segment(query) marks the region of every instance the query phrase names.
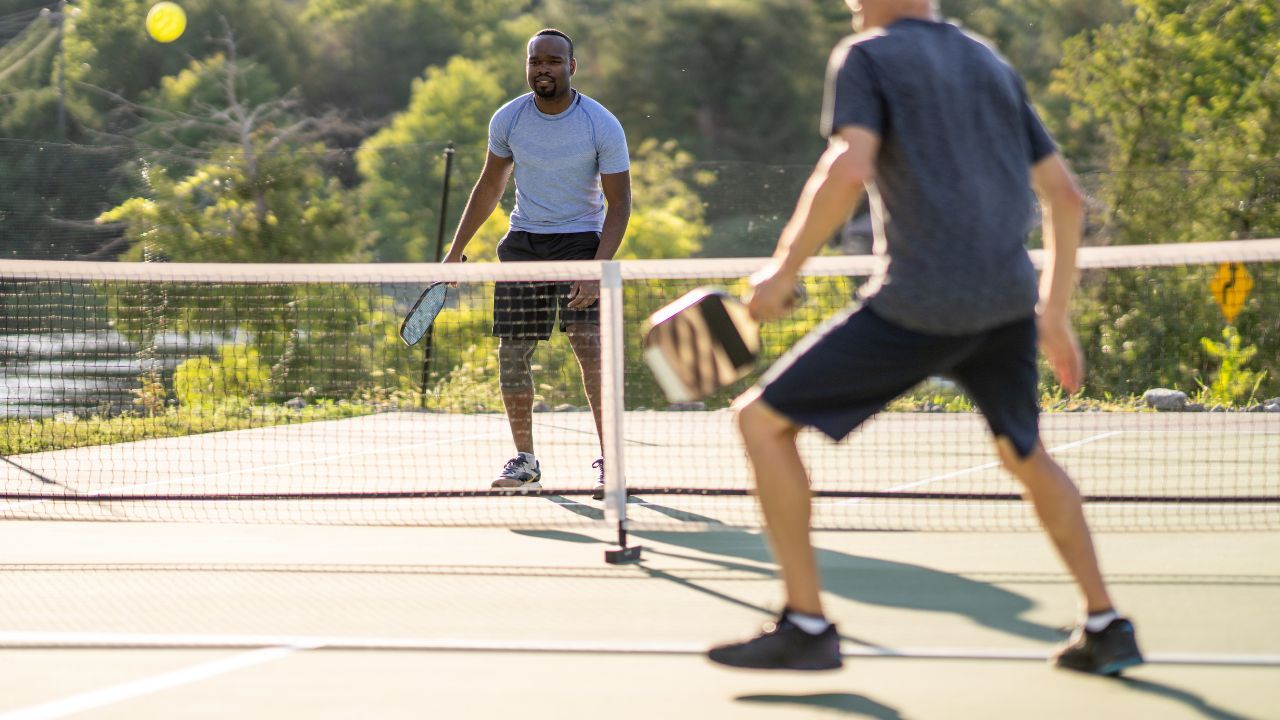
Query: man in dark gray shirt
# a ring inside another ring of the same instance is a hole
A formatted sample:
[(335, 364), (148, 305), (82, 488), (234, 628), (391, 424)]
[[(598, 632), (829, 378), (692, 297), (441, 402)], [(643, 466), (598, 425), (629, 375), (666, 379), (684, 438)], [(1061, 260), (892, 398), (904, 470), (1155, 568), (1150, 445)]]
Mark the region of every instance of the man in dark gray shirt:
[[(840, 440), (898, 396), (932, 374), (953, 377), (982, 411), (994, 435), (1001, 462), (1023, 485), (1051, 539), (1080, 588), (1086, 617), (1070, 642), (1055, 657), (1060, 667), (1108, 675), (1142, 662), (1131, 622), (1115, 613), (1099, 568), (1077, 488), (1038, 440), (1037, 340), (1063, 386), (1074, 392), (1082, 381), (1083, 361), (1068, 315), (1083, 217), (1082, 200), (1073, 178), (1027, 99), (1020, 78), (990, 47), (938, 18), (931, 0), (847, 0), (861, 32), (838, 45), (831, 58), (822, 128), (830, 143), (809, 179), (769, 266), (753, 277), (749, 309), (758, 320), (785, 316), (801, 266), (847, 219), (865, 187), (870, 198), (879, 271), (861, 292), (862, 306), (832, 319), (774, 366), (760, 382), (735, 403), (760, 502), (785, 585), (787, 605), (778, 621), (751, 640), (712, 648), (709, 659), (734, 667), (810, 670), (840, 668), (839, 634), (823, 613), (818, 572), (809, 534), (810, 490), (795, 440), (800, 427), (812, 426)], [(1032, 186), (1042, 201), (1046, 262), (1039, 284), (1023, 243), (1032, 215)]]

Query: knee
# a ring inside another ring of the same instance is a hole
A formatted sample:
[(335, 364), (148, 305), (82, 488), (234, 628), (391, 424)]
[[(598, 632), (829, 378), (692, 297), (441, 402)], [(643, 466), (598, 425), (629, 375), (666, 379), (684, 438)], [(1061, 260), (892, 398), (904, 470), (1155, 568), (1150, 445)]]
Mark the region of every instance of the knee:
[(1019, 451), (1010, 438), (1003, 436), (998, 436), (995, 440), (996, 449), (1002, 465), (1009, 472), (1020, 478), (1032, 471), (1035, 466), (1044, 462), (1049, 457), (1045, 453), (1042, 446), (1038, 441), (1025, 455)]
[(771, 408), (764, 400), (759, 389), (753, 388), (737, 398), (732, 405), (736, 424), (742, 436), (746, 439), (780, 437), (794, 437), (798, 429), (791, 422)]
[(533, 391), (531, 359), (536, 345), (534, 340), (512, 339), (500, 339), (499, 352), (499, 371), (500, 385), (503, 392), (512, 392)]
[(1057, 488), (1068, 488), (1074, 491), (1074, 486), (1064, 471), (1038, 441), (1025, 456), (1019, 453), (1011, 441), (1003, 436), (996, 439), (997, 450), (1003, 467), (1016, 477), (1028, 491), (1035, 492), (1042, 489)]
[(593, 324), (575, 323), (567, 323), (565, 327), (565, 332), (572, 346), (580, 351), (584, 349), (598, 349), (600, 344), (599, 326)]

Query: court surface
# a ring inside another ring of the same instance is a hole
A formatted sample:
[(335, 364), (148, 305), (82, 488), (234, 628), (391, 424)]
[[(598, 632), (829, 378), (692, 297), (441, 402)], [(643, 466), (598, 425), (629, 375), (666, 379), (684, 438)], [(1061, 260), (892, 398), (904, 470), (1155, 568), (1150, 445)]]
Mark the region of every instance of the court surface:
[[(831, 525), (879, 516), (887, 525), (976, 526), (985, 532), (818, 532), (815, 538), (827, 587), (827, 610), (843, 631), (846, 668), (815, 675), (753, 673), (715, 668), (700, 656), (710, 643), (744, 637), (780, 606), (780, 589), (762, 534), (730, 526), (754, 523), (751, 498), (639, 494), (628, 504), (643, 562), (625, 567), (602, 563), (614, 535), (598, 504), (576, 494), (541, 497), (255, 502), (171, 501), (164, 511), (150, 503), (6, 501), (0, 534), (0, 718), (106, 717), (582, 717), (1157, 718), (1280, 718), (1280, 533), (1270, 531), (1119, 532), (1107, 523), (1132, 531), (1139, 509), (1105, 507), (1094, 514), (1103, 564), (1120, 608), (1134, 618), (1151, 663), (1116, 681), (1050, 669), (1044, 660), (1076, 616), (1073, 587), (1040, 534), (1000, 528), (1026, 525), (1024, 510), (1008, 503), (926, 503), (916, 511), (840, 497), (821, 500)], [(462, 488), (487, 480), (495, 468), (475, 458), (490, 450), (500, 463), (507, 439), (501, 416), (474, 416), (446, 442), (423, 434), (429, 413), (390, 413), (366, 418), (17, 456), (1, 472), (7, 492), (46, 487), (30, 471), (81, 491), (264, 492), (303, 488)], [(1203, 489), (1206, 457), (1230, 443), (1232, 463), (1276, 463), (1275, 418), (1199, 416), (1196, 433), (1171, 416), (1095, 417), (1046, 415), (1045, 439), (1076, 472), (1085, 491), (1163, 492), (1180, 484)], [(891, 452), (909, 440), (938, 450), (877, 468), (851, 467), (814, 437), (815, 486), (891, 487), (989, 488), (1004, 483), (972, 416), (912, 416), (868, 428), (858, 452)], [(708, 437), (725, 424), (719, 413), (653, 414), (628, 436), (628, 474), (639, 487), (689, 475), (689, 464), (718, 469), (707, 482), (743, 484), (739, 449), (687, 431), (701, 421)], [(544, 457), (551, 489), (574, 488), (588, 472), (594, 440), (586, 413), (539, 414), (540, 432), (562, 438)], [(1274, 525), (1273, 505), (1228, 518), (1200, 507), (1190, 522)], [(1158, 456), (1158, 477), (1132, 478), (1107, 457)], [(334, 445), (343, 436), (361, 438), (359, 445)], [(478, 527), (423, 527), (433, 521)]]

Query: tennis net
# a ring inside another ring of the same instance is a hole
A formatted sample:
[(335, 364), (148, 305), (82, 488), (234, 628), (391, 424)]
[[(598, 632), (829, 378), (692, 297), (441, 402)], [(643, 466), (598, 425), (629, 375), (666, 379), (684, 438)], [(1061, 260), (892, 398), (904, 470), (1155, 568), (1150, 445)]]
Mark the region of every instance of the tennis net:
[[(633, 530), (758, 526), (749, 473), (727, 405), (759, 372), (699, 403), (669, 404), (642, 360), (642, 326), (653, 311), (697, 286), (715, 285), (737, 294), (764, 258), (694, 260), (436, 265), (254, 265), (0, 261), (0, 518), (554, 527), (612, 522)], [(1066, 396), (1042, 367), (1042, 435), (1046, 446), (1078, 481), (1094, 526), (1113, 530), (1280, 530), (1280, 240), (1083, 249), (1076, 321), (1089, 364), (1088, 385), (1079, 395)], [(842, 443), (806, 431), (800, 438), (815, 495), (814, 527), (829, 529), (910, 530), (1004, 530), (1035, 528), (1034, 516), (996, 460), (986, 426), (954, 384), (937, 377), (917, 387)], [(532, 355), (535, 403), (532, 423), (543, 488), (520, 496), (489, 486), (514, 449), (499, 380), (498, 342), (492, 335), (494, 290), (498, 283), (593, 283), (600, 291), (600, 341), (585, 340), (588, 356), (601, 355), (601, 441), (570, 339), (558, 331)], [(761, 368), (849, 300), (877, 262), (869, 256), (816, 257), (806, 267), (807, 301), (787, 320), (764, 325)], [(455, 283), (428, 339), (410, 349), (396, 335), (401, 319), (423, 288), (435, 280)], [(602, 445), (607, 470), (605, 502), (590, 499)]]

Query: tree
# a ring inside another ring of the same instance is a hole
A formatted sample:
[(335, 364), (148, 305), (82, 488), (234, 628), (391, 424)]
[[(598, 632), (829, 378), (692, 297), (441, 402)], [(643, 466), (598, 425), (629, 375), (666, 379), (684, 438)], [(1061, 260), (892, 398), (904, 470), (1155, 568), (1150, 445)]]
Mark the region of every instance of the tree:
[(1130, 21), (1105, 27), (1070, 41), (1067, 61), (1055, 76), (1060, 90), (1076, 103), (1071, 120), (1081, 127), (1091, 128), (1095, 138), (1093, 162), (1111, 171), (1099, 191), (1109, 210), (1108, 233), (1115, 242), (1172, 242), (1246, 237), (1274, 231), (1280, 222), (1280, 166), (1275, 159), (1280, 155), (1280, 64), (1275, 53), (1256, 51), (1280, 43), (1280, 14), (1273, 0), (1199, 0), (1190, 4), (1160, 0), (1131, 0), (1136, 11)]
[(134, 101), (145, 91), (157, 87), (163, 77), (180, 72), (192, 59), (217, 51), (227, 23), (235, 30), (241, 55), (258, 61), (282, 87), (292, 87), (298, 84), (304, 71), (312, 66), (311, 53), (303, 27), (292, 4), (268, 0), (182, 0), (188, 18), (187, 29), (182, 37), (170, 44), (155, 43), (145, 32), (145, 16), (154, 0), (78, 0), (82, 12), (76, 20), (76, 31), (67, 44), (69, 78), (108, 90)]
[(456, 146), (452, 182), (459, 191), (451, 193), (450, 218), (459, 218), (471, 185), (479, 174), (487, 150), (488, 120), (508, 98), (487, 63), (455, 57), (443, 68), (430, 68), (423, 79), (415, 82), (409, 107), (390, 122), (389, 126), (368, 139), (356, 155), (363, 182), (360, 192), (377, 234), (373, 254), (378, 261), (433, 260), (444, 167), (442, 152), (448, 141)]
[[(149, 193), (131, 199), (98, 218), (102, 223), (124, 223), (132, 246), (126, 257), (137, 260), (151, 254), (176, 261), (239, 261), (284, 262), (357, 260), (363, 258), (365, 240), (358, 215), (351, 213), (347, 193), (336, 178), (327, 177), (320, 163), (325, 148), (307, 141), (321, 120), (294, 115), (296, 101), (288, 96), (257, 102), (246, 96), (241, 74), (254, 68), (238, 61), (237, 40), (228, 28), (224, 44), (228, 53), (208, 63), (194, 63), (189, 75), (179, 75), (168, 87), (168, 102), (186, 98), (191, 106), (187, 111), (132, 105), (137, 114), (160, 118), (143, 125), (141, 134), (172, 138), (179, 130), (191, 133), (197, 155), (208, 157), (188, 176), (175, 178), (163, 164), (142, 160), (138, 169)], [(194, 100), (201, 89), (208, 102)], [(187, 163), (168, 163), (184, 171)]]
[(582, 88), (593, 87), (605, 105), (613, 109), (633, 137), (672, 138), (699, 159), (733, 160), (742, 159), (771, 163), (794, 161), (813, 162), (823, 146), (817, 130), (826, 61), (834, 41), (849, 30), (848, 23), (832, 24), (815, 10), (816, 0), (644, 0), (618, 4), (606, 29), (597, 31), (592, 41), (595, 61), (580, 68)]
[(309, 73), (305, 92), (317, 104), (343, 108), (372, 117), (382, 117), (403, 108), (408, 99), (412, 80), (430, 66), (443, 64), (459, 50), (458, 38), (438, 3), (415, 0), (375, 0), (357, 3), (321, 0), (308, 8), (308, 18), (318, 31), (317, 41), (321, 47), (318, 57), (324, 72)]
[(674, 141), (661, 142), (649, 138), (631, 152), (634, 158), (631, 171), (634, 206), (625, 240), (618, 255), (619, 259), (685, 258), (697, 255), (710, 231), (704, 221), (704, 207), (694, 188), (711, 182), (711, 178), (697, 172), (692, 156), (681, 150)]
[[(1098, 196), (1107, 209), (1102, 236), (1111, 243), (1184, 242), (1272, 236), (1280, 232), (1280, 66), (1276, 53), (1259, 50), (1280, 46), (1280, 17), (1274, 0), (1197, 0), (1191, 3), (1162, 0), (1129, 0), (1135, 11), (1129, 21), (1101, 28), (1069, 42), (1063, 67), (1054, 76), (1062, 92), (1076, 102), (1071, 120), (1094, 134), (1094, 163), (1109, 169), (1097, 179)], [(1143, 376), (1169, 386), (1194, 390), (1197, 383), (1206, 385), (1216, 361), (1200, 339), (1221, 337), (1221, 318), (1208, 292), (1213, 266), (1173, 275), (1153, 269), (1110, 274), (1107, 279), (1083, 284), (1086, 341), (1095, 380), (1104, 388), (1132, 393)], [(1267, 377), (1263, 398), (1280, 390), (1280, 326), (1274, 309), (1264, 308), (1256, 292), (1235, 321), (1244, 344), (1258, 346), (1256, 357)], [(1280, 278), (1274, 267), (1255, 267), (1255, 287), (1275, 287)]]

